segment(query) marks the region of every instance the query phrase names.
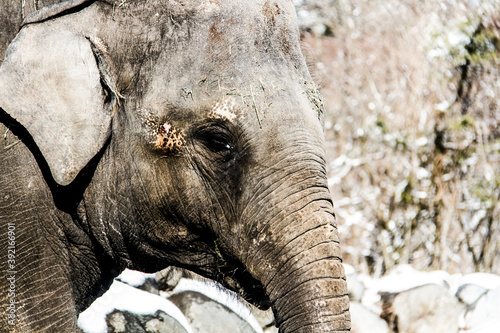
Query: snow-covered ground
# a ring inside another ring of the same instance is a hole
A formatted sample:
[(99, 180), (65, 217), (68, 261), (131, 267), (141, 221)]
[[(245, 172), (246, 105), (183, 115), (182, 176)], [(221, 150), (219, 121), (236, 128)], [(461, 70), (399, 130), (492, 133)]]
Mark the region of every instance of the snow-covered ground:
[[(87, 309), (79, 315), (78, 323), (79, 327), (83, 329), (85, 333), (103, 333), (107, 332), (106, 316), (115, 310), (120, 310), (142, 315), (147, 314), (153, 315), (158, 311), (162, 311), (175, 319), (189, 333), (193, 333), (184, 314), (174, 304), (165, 298), (144, 291), (122, 282), (115, 280), (108, 291), (104, 295), (100, 297)], [(131, 273), (137, 276), (137, 273)]]
[[(434, 271), (426, 272), (418, 271), (408, 265), (402, 265), (397, 267), (389, 274), (381, 278), (375, 278), (364, 275), (356, 275), (354, 268), (346, 264), (346, 271), (350, 293), (356, 298), (363, 307), (364, 311), (368, 310), (377, 315), (383, 315), (383, 311), (387, 312), (387, 300), (383, 299), (382, 294), (389, 294), (398, 295), (424, 286), (433, 285), (443, 287), (439, 290), (445, 290), (446, 302), (452, 301), (459, 311), (455, 311), (455, 319), (459, 332), (492, 333), (500, 332), (500, 276), (486, 273), (458, 274), (450, 274), (444, 271)], [(410, 298), (407, 311), (419, 311), (419, 309), (412, 309), (413, 305)], [(358, 306), (351, 307), (351, 312), (360, 311)], [(390, 308), (394, 305), (389, 304), (390, 312), (399, 310)], [(357, 330), (352, 332), (369, 332), (369, 330)], [(429, 298), (429, 305), (435, 301)], [(357, 318), (355, 313), (352, 318)]]
[[(398, 266), (389, 274), (381, 278), (375, 278), (364, 275), (357, 275), (353, 266), (345, 265), (345, 269), (352, 303), (351, 310), (353, 321), (353, 333), (371, 332), (377, 326), (376, 332), (389, 332), (389, 326), (379, 317), (384, 310), (381, 294), (399, 295), (423, 286), (433, 285), (439, 286), (461, 311), (456, 312), (456, 324), (460, 332), (495, 333), (499, 331), (500, 321), (500, 276), (485, 273), (459, 274), (450, 274), (444, 271), (436, 271), (426, 272), (418, 271), (407, 265)], [(167, 298), (189, 291), (204, 295), (218, 304), (222, 304), (248, 324), (255, 333), (276, 332), (268, 328), (263, 329), (245, 302), (233, 292), (228, 291), (216, 283), (185, 278), (181, 278), (174, 290), (169, 292), (159, 291), (159, 295), (139, 289), (148, 279), (154, 280), (156, 275), (127, 270), (117, 278), (108, 291), (79, 316), (79, 326), (87, 333), (104, 333), (108, 330), (106, 316), (116, 310), (128, 312), (139, 315), (155, 315), (158, 311), (162, 311), (177, 321), (184, 331), (189, 333), (194, 332), (189, 321), (179, 308)], [(366, 316), (373, 316), (370, 321)], [(409, 301), (408, 308), (413, 305)]]
[(148, 274), (131, 270), (126, 270), (117, 277), (107, 292), (96, 300), (90, 307), (80, 314), (78, 322), (79, 327), (83, 329), (85, 333), (107, 333), (106, 317), (115, 310), (141, 315), (154, 315), (161, 310), (174, 319), (189, 333), (193, 332), (185, 316), (177, 306), (168, 300), (168, 297), (187, 291), (195, 292), (203, 295), (214, 301), (223, 305), (228, 308), (252, 327), (255, 333), (262, 333), (263, 331), (257, 320), (252, 314), (249, 307), (242, 302), (240, 297), (235, 293), (224, 288), (216, 282), (204, 281), (182, 278), (172, 292), (160, 292), (160, 296), (137, 288), (145, 284), (147, 279), (155, 279), (155, 274)]

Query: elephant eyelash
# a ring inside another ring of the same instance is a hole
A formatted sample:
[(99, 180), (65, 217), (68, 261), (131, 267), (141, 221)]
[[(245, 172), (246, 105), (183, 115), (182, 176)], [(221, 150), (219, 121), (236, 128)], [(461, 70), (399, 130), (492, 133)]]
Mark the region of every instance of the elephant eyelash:
[(196, 138), (208, 149), (215, 153), (221, 154), (225, 156), (230, 155), (234, 152), (235, 148), (234, 140), (232, 134), (227, 127), (223, 124), (218, 122), (206, 124), (197, 130)]
[(208, 148), (214, 152), (222, 152), (229, 151), (233, 149), (233, 146), (229, 138), (225, 135), (221, 133), (212, 133), (211, 135), (209, 134), (205, 136), (202, 140), (202, 141), (205, 145)]

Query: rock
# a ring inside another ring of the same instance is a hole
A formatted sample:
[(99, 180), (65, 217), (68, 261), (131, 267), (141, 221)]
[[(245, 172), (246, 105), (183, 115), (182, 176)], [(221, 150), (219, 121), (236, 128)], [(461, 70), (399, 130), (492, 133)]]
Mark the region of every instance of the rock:
[(389, 324), (389, 328), (398, 333), (445, 333), (450, 332), (457, 333), (459, 326), (459, 318), (465, 306), (459, 303), (456, 297), (450, 295), (448, 288), (435, 284), (430, 284), (418, 287), (397, 294), (391, 293), (381, 293), (381, 298), (383, 303), (381, 317), (385, 319)]
[(500, 327), (500, 319), (499, 315), (500, 311), (500, 287), (483, 294), (475, 304), (474, 308), (468, 311), (465, 316), (465, 323), (461, 328), (462, 332), (473, 333), (487, 333), (498, 332)]
[(108, 328), (107, 333), (189, 333), (189, 331), (176, 320), (162, 311), (157, 311), (155, 315), (139, 315), (124, 311), (115, 310), (106, 317)]
[(385, 321), (358, 302), (350, 302), (351, 324), (351, 333), (389, 333), (389, 326)]
[(175, 319), (169, 315), (161, 311), (158, 311), (153, 318), (148, 318), (149, 320), (145, 322), (144, 326), (146, 333), (190, 333), (193, 331), (182, 325)]
[(425, 285), (434, 284), (448, 288), (451, 277), (449, 273), (442, 271), (438, 271), (426, 272), (418, 271), (409, 265), (401, 265), (396, 267), (387, 275), (379, 279), (366, 276), (362, 276), (365, 288), (362, 299), (362, 303), (376, 313), (377, 308), (379, 315), (381, 311), (380, 306), (380, 295), (396, 295), (402, 292)]
[(127, 326), (127, 320), (124, 313), (118, 311), (114, 311), (116, 312), (113, 312), (107, 316), (107, 321), (108, 331), (111, 333), (117, 333), (126, 332)]
[(262, 332), (262, 328), (252, 314), (246, 302), (234, 292), (230, 291), (226, 289), (216, 282), (207, 280), (190, 279), (182, 278), (176, 287), (172, 292), (173, 295), (188, 291), (196, 292), (207, 297), (216, 303), (222, 304), (236, 314), (246, 322), (257, 332)]
[(145, 281), (143, 285), (136, 287), (139, 289), (156, 295), (160, 295), (160, 292), (159, 287), (155, 279), (151, 278), (149, 278), (145, 280)]
[(463, 303), (467, 305), (468, 306), (472, 305), (482, 296), (489, 290), (481, 286), (479, 286), (475, 284), (464, 284), (466, 285), (461, 285), (458, 289), (455, 296)]
[(227, 307), (198, 292), (192, 291), (185, 291), (172, 295), (169, 300), (177, 305), (187, 319), (194, 333), (216, 333), (223, 332), (246, 333), (259, 333), (250, 324)]

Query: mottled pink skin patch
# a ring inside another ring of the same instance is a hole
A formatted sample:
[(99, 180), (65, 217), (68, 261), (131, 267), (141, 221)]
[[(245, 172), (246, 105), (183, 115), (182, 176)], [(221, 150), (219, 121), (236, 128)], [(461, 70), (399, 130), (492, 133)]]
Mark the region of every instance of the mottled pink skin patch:
[(184, 137), (181, 131), (174, 128), (168, 123), (164, 123), (163, 125), (158, 126), (157, 134), (155, 144), (155, 148), (167, 152), (176, 152), (180, 150), (183, 146), (185, 142)]
[(234, 100), (227, 100), (223, 102), (217, 102), (213, 108), (211, 113), (211, 117), (216, 118), (225, 119), (231, 122), (235, 120), (237, 116), (234, 112), (235, 107), (235, 103)]
[(159, 133), (165, 135), (167, 135), (169, 132), (171, 128), (171, 125), (170, 125), (166, 123), (162, 125), (160, 125), (159, 129)]

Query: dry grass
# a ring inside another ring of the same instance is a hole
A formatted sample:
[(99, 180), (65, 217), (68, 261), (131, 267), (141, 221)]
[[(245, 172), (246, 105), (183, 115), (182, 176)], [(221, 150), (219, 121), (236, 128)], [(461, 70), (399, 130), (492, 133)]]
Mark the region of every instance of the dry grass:
[(411, 0), (400, 1), (338, 0), (341, 20), (334, 26), (332, 37), (320, 37), (305, 33), (303, 38), (304, 49), (325, 99), (330, 186), (334, 197), (346, 262), (366, 272), (381, 274), (397, 264), (410, 263), (419, 269), (445, 269), (452, 272), (489, 271), (500, 273), (500, 127), (500, 83), (498, 79), (500, 47), (498, 40), (500, 31), (499, 8), (493, 1), (482, 1), (480, 7), (472, 5), (473, 1), (453, 0), (440, 2)]

